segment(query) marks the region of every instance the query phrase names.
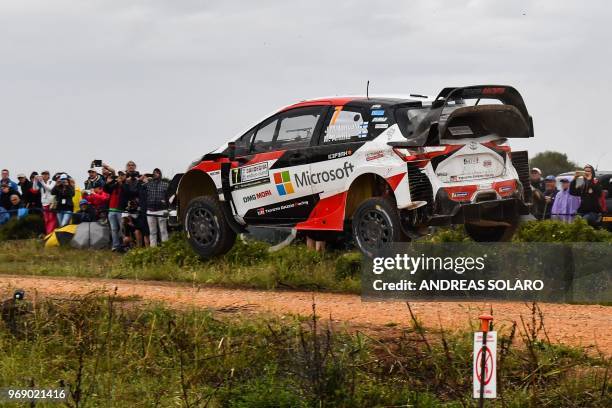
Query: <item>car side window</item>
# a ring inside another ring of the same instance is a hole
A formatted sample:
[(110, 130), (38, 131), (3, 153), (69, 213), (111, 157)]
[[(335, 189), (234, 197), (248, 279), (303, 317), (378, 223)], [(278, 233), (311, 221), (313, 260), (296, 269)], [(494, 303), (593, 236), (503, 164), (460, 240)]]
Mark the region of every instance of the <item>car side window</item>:
[(252, 152), (257, 153), (280, 149), (289, 149), (304, 148), (310, 146), (312, 138), (317, 130), (317, 125), (326, 110), (324, 106), (314, 106), (310, 107), (299, 108), (284, 112), (262, 123), (256, 133), (252, 147)]
[(255, 136), (252, 146), (252, 152), (257, 153), (265, 152), (273, 150), (273, 145), (274, 137), (276, 133), (276, 129), (278, 124), (278, 117), (274, 117), (263, 123), (258, 129)]
[(362, 140), (368, 137), (368, 127), (369, 123), (364, 115), (363, 109), (355, 107), (348, 107), (336, 106), (333, 111), (329, 122), (323, 131), (323, 144), (352, 141), (357, 141)]
[(289, 112), (281, 120), (278, 136), (276, 140), (277, 147), (286, 147), (297, 148), (309, 146), (317, 124), (323, 112), (323, 108), (307, 108), (297, 110), (294, 112)]
[(250, 149), (253, 136), (255, 132), (255, 129), (252, 129), (235, 141), (236, 148), (235, 152), (236, 156), (243, 156), (248, 154)]

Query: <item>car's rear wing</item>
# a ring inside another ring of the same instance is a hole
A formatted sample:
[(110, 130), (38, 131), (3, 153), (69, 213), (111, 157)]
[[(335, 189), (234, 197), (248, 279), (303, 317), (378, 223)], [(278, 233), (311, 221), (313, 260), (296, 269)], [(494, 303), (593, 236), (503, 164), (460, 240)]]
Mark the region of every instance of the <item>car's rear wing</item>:
[[(458, 88), (444, 88), (432, 103), (430, 112), (416, 126), (416, 131), (411, 141), (420, 144), (438, 144), (442, 140), (473, 138), (482, 136), (495, 135), (501, 138), (528, 138), (534, 135), (532, 119), (519, 92), (514, 87), (499, 85), (481, 85)], [(480, 105), (481, 100), (497, 100), (498, 104), (486, 104)], [(467, 105), (466, 100), (477, 100), (473, 105)]]

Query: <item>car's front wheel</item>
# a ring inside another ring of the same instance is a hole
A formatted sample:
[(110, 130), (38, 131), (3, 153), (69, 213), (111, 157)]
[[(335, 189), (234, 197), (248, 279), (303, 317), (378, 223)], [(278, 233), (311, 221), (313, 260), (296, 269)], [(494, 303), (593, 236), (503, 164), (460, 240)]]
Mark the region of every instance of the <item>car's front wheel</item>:
[(356, 245), (366, 256), (373, 257), (383, 248), (394, 242), (406, 241), (408, 239), (403, 232), (398, 211), (392, 200), (381, 197), (375, 197), (364, 201), (356, 210), (352, 219), (352, 227), (353, 235)]
[(220, 203), (215, 197), (207, 196), (203, 196), (192, 199), (187, 206), (184, 221), (184, 226), (189, 243), (198, 255), (205, 258), (226, 254), (232, 247), (236, 238), (236, 234), (231, 228), (225, 217)]

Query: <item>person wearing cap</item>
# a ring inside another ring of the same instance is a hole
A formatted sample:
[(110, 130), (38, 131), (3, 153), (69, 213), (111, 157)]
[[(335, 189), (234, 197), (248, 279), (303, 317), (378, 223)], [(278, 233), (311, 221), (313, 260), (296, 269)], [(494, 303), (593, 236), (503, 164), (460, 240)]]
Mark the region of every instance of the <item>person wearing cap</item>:
[(166, 196), (169, 184), (162, 179), (162, 171), (158, 168), (154, 168), (151, 179), (144, 186), (146, 193), (146, 200), (147, 220), (149, 228), (150, 242), (151, 248), (158, 245), (158, 236), (161, 243), (168, 241), (167, 217), (166, 219), (168, 206)]
[(3, 184), (8, 184), (11, 189), (16, 191), (18, 190), (18, 186), (15, 182), (10, 179), (10, 174), (8, 169), (3, 169), (0, 174), (1, 174), (0, 179), (0, 185)]
[(55, 183), (50, 177), (50, 172), (47, 170), (42, 171), (40, 176), (36, 175), (33, 184), (33, 189), (40, 191), (40, 198), (43, 211), (43, 216), (46, 234), (50, 233), (57, 227), (57, 218), (52, 209), (55, 199), (52, 193)]
[(551, 211), (551, 218), (557, 220), (568, 222), (572, 221), (576, 214), (581, 201), (579, 197), (571, 195), (569, 190), (570, 184), (570, 178), (564, 177), (560, 179), (561, 190), (557, 193)]
[(558, 191), (556, 187), (556, 178), (554, 175), (550, 175), (545, 178), (544, 183), (545, 187), (544, 192), (545, 206), (543, 215), (543, 219), (551, 219), (551, 211)]
[(76, 225), (84, 222), (94, 222), (97, 220), (97, 216), (95, 208), (85, 199), (81, 199), (79, 202), (79, 210), (75, 215), (74, 213), (73, 221)]
[(105, 183), (105, 182), (101, 175), (97, 173), (96, 169), (90, 168), (88, 171), (88, 178), (85, 180), (84, 185), (84, 189), (89, 191), (93, 190), (97, 187), (103, 187)]
[(57, 216), (57, 223), (60, 228), (70, 223), (72, 213), (74, 208), (73, 201), (72, 201), (75, 193), (74, 189), (70, 183), (67, 174), (62, 173), (59, 177), (52, 191), (53, 196), (55, 197)]
[(603, 196), (602, 192), (602, 188), (596, 177), (595, 168), (588, 164), (584, 167), (584, 171), (576, 171), (575, 177), (570, 184), (570, 194), (581, 198), (581, 202), (576, 213), (586, 220), (590, 225), (594, 226), (598, 225), (601, 219), (602, 207)]
[(531, 168), (530, 177), (530, 182), (533, 189), (536, 189), (543, 193), (545, 189), (544, 187), (544, 183), (542, 179), (542, 173), (540, 169), (536, 167)]
[(17, 176), (17, 183), (19, 191), (22, 197), (25, 194), (30, 187), (30, 184), (28, 179), (25, 174), (21, 173), (20, 172)]

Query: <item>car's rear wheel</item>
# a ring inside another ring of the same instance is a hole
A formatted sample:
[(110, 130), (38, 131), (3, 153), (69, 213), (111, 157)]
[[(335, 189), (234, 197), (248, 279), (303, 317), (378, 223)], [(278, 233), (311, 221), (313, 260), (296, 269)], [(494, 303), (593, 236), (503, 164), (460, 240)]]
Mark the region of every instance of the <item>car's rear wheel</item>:
[(518, 227), (518, 221), (514, 220), (510, 225), (506, 226), (502, 225), (494, 226), (484, 226), (472, 224), (465, 224), (465, 228), (466, 232), (471, 239), (477, 242), (506, 242), (511, 240)]
[(236, 239), (236, 234), (231, 228), (225, 217), (220, 203), (216, 198), (209, 196), (202, 196), (191, 200), (186, 209), (184, 221), (184, 225), (188, 240), (193, 249), (203, 258), (207, 258), (224, 254), (228, 252), (232, 247)]
[(383, 248), (394, 242), (406, 241), (408, 239), (403, 232), (398, 211), (392, 200), (380, 197), (376, 197), (366, 200), (357, 207), (352, 219), (352, 229), (355, 242), (358, 248), (366, 255), (370, 257), (374, 256)]

